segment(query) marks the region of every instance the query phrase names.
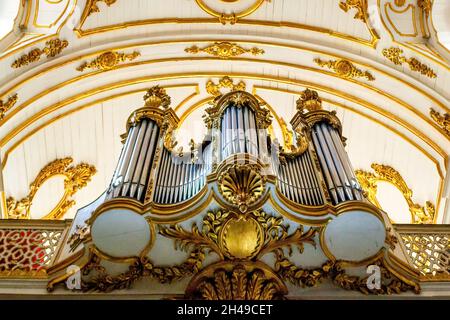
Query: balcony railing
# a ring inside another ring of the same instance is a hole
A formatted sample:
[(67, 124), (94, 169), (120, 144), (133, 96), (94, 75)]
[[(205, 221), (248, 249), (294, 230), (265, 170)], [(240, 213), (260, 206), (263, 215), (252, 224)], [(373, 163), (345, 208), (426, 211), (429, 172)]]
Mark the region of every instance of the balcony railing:
[[(0, 278), (47, 278), (47, 271), (58, 259), (71, 224), (70, 220), (61, 221), (39, 220), (0, 220)], [(450, 281), (450, 225), (418, 225), (394, 225), (395, 230), (399, 233), (401, 239), (404, 244), (411, 263), (421, 274), (422, 281)]]
[(47, 278), (47, 270), (56, 260), (72, 221), (28, 220), (0, 220), (0, 278)]
[(423, 281), (450, 281), (450, 225), (428, 225), (407, 224), (403, 225), (394, 225), (395, 229), (400, 235), (401, 239), (404, 243), (412, 265), (419, 270)]

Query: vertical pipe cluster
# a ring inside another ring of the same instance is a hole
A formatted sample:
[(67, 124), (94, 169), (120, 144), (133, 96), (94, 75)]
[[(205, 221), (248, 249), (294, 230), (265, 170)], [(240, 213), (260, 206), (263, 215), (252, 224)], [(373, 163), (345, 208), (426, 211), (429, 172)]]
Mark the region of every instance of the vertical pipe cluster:
[(324, 175), (333, 203), (336, 204), (346, 201), (353, 200), (364, 200), (362, 192), (358, 186), (354, 172), (338, 131), (328, 124), (324, 122), (319, 122), (313, 126), (312, 132), (313, 142), (317, 152)]
[(286, 161), (278, 166), (278, 186), (282, 194), (294, 202), (304, 205), (315, 206), (322, 205), (324, 202), (320, 189), (320, 187), (309, 152), (304, 152), (304, 153), (294, 158), (287, 158)]
[(221, 122), (221, 152), (222, 160), (233, 154), (240, 153), (247, 153), (258, 156), (259, 152), (259, 144), (257, 124), (255, 115), (253, 110), (246, 106), (237, 107), (233, 105), (231, 105), (224, 110)]
[(127, 138), (121, 152), (118, 164), (114, 173), (110, 187), (107, 193), (106, 199), (125, 197), (133, 198), (139, 201), (143, 202), (144, 200), (149, 181), (150, 172), (155, 152), (159, 138), (159, 128), (153, 120), (149, 119), (144, 119), (136, 125), (130, 128)]
[(160, 204), (172, 204), (184, 201), (196, 195), (206, 183), (206, 175), (211, 172), (211, 144), (207, 144), (204, 148), (199, 160), (193, 163), (190, 161), (190, 157), (180, 157), (174, 154), (165, 148), (163, 150), (157, 176), (153, 202)]

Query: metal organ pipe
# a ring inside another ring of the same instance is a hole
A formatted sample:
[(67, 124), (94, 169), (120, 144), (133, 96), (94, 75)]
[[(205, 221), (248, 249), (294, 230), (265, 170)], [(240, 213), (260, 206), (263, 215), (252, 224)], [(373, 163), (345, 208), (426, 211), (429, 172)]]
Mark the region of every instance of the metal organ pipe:
[(330, 192), (333, 204), (337, 204), (345, 201), (358, 200), (364, 199), (362, 193), (358, 188), (356, 182), (357, 181), (339, 134), (335, 128), (325, 122), (321, 122), (313, 125), (313, 142), (317, 151), (321, 166), (324, 173), (327, 185)]
[(148, 179), (150, 174), (151, 166), (158, 141), (159, 133), (159, 128), (153, 120), (148, 119), (144, 119), (130, 129), (121, 153), (116, 171), (106, 197), (108, 199), (120, 197), (126, 197), (133, 198), (139, 201), (144, 201), (145, 193), (149, 183)]

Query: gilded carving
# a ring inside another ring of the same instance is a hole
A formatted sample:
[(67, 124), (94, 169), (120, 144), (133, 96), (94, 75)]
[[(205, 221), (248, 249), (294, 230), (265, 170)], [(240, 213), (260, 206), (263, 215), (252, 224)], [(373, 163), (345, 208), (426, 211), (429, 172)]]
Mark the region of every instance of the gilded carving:
[(86, 7), (88, 10), (88, 16), (94, 13), (96, 13), (100, 12), (100, 10), (98, 6), (98, 2), (104, 2), (108, 7), (115, 3), (116, 3), (117, 0), (88, 0), (87, 4), (86, 2)]
[(86, 186), (96, 172), (95, 167), (82, 163), (75, 166), (70, 166), (74, 159), (70, 158), (58, 159), (50, 163), (42, 169), (35, 179), (30, 185), (30, 190), (28, 195), (24, 198), (18, 201), (11, 197), (7, 198), (7, 218), (12, 219), (30, 219), (30, 210), (33, 199), (40, 187), (50, 178), (57, 175), (63, 175), (65, 192), (63, 197), (55, 208), (42, 219), (61, 219), (67, 211), (76, 203), (71, 197), (80, 189)]
[(367, 18), (367, 0), (347, 0), (344, 2), (345, 1), (340, 1), (339, 6), (343, 11), (347, 12), (352, 9), (356, 9), (356, 13), (354, 17), (354, 19), (358, 19), (364, 21), (362, 22), (366, 22)]
[(371, 294), (380, 295), (384, 295), (399, 294), (408, 291), (412, 291), (417, 294), (420, 293), (420, 286), (416, 283), (406, 279), (400, 278), (395, 275), (386, 267), (383, 257), (372, 263), (380, 267), (382, 282), (379, 289), (370, 289), (367, 285), (367, 277), (352, 276), (347, 274), (340, 261), (333, 262), (329, 261), (324, 264), (319, 268), (309, 269), (300, 268), (295, 265), (279, 250), (277, 253), (277, 260), (275, 266), (276, 273), (284, 280), (303, 287), (314, 287), (318, 285), (322, 279), (331, 279), (334, 284), (346, 290), (357, 291), (367, 295)]
[(5, 102), (4, 103), (1, 99), (0, 102), (0, 120), (1, 120), (5, 117), (6, 113), (7, 112), (16, 104), (18, 99), (18, 95), (16, 94), (12, 95), (14, 96), (9, 97), (7, 101)]
[(445, 113), (441, 115), (440, 113), (431, 108), (430, 111), (430, 115), (433, 120), (442, 128), (446, 135), (446, 136), (450, 138), (450, 115), (449, 113)]
[(245, 91), (246, 87), (246, 84), (242, 80), (236, 84), (234, 84), (234, 82), (230, 77), (226, 76), (224, 76), (224, 77), (220, 79), (218, 83), (216, 84), (211, 80), (209, 80), (206, 84), (206, 91), (211, 95), (217, 97), (222, 95), (221, 91), (219, 91), (223, 88), (228, 88), (232, 91)]
[[(241, 239), (242, 243), (246, 248), (247, 257), (257, 258), (283, 247), (287, 248), (291, 251), (293, 246), (297, 247), (300, 252), (303, 252), (304, 243), (314, 244), (314, 236), (317, 229), (311, 228), (304, 232), (302, 225), (290, 234), (289, 229), (289, 225), (285, 224), (283, 218), (274, 216), (261, 211), (255, 211), (249, 212), (244, 215), (231, 212), (223, 212), (219, 210), (215, 212), (208, 212), (203, 219), (201, 228), (194, 222), (189, 232), (179, 225), (163, 226), (160, 227), (160, 234), (175, 240), (176, 248), (184, 250), (191, 246), (198, 248), (203, 247), (211, 250), (218, 254), (221, 260), (227, 259), (240, 259), (234, 255), (238, 252), (239, 256), (243, 251), (231, 250), (229, 245), (235, 240), (229, 239), (230, 234), (223, 231), (224, 227), (231, 221), (235, 223), (240, 220), (251, 221), (243, 227), (239, 226), (242, 230), (246, 230), (251, 236), (249, 239), (245, 238)], [(261, 236), (258, 230), (262, 230)]]
[(255, 56), (264, 54), (264, 50), (259, 48), (255, 47), (248, 49), (246, 49), (234, 43), (224, 41), (222, 42), (214, 42), (214, 44), (206, 46), (207, 47), (199, 48), (198, 46), (194, 45), (185, 49), (185, 52), (195, 54), (202, 52), (218, 57), (222, 59), (228, 59), (234, 57), (239, 56), (246, 53), (250, 53)]
[(269, 300), (282, 299), (287, 293), (287, 289), (277, 276), (267, 267), (262, 264), (243, 262), (236, 264), (227, 263), (209, 267), (191, 281), (186, 291), (186, 298), (190, 299), (213, 300)]
[(365, 78), (369, 81), (374, 81), (375, 79), (373, 75), (368, 71), (363, 71), (355, 67), (353, 63), (347, 60), (332, 60), (326, 61), (319, 59), (321, 58), (317, 58), (313, 60), (317, 64), (322, 67), (326, 67), (333, 70), (335, 72), (340, 76), (344, 78), (348, 78), (352, 79), (357, 78)]
[(322, 101), (319, 96), (317, 92), (318, 91), (311, 90), (307, 88), (307, 89), (302, 92), (299, 99), (296, 102), (297, 110), (303, 113), (320, 110), (322, 109)]
[(430, 16), (429, 15), (431, 11), (432, 5), (432, 1), (430, 0), (418, 0), (417, 3), (418, 7), (424, 12), (426, 16)]
[(375, 172), (376, 174), (360, 170), (355, 171), (356, 176), (368, 199), (371, 202), (378, 207), (381, 208), (381, 207), (376, 197), (377, 191), (377, 183), (380, 181), (384, 181), (392, 184), (397, 187), (404, 197), (409, 207), (412, 223), (425, 224), (433, 223), (435, 216), (435, 206), (429, 201), (427, 201), (425, 207), (419, 205), (413, 202), (412, 197), (412, 190), (407, 185), (400, 173), (390, 166), (377, 164), (373, 163), (371, 167)]
[(249, 206), (250, 206), (257, 202), (262, 196), (265, 190), (265, 180), (260, 171), (260, 167), (256, 165), (246, 164), (234, 164), (221, 174), (218, 179), (218, 186), (220, 192), (227, 202), (238, 207), (241, 212), (246, 212)]
[(90, 234), (90, 227), (89, 225), (79, 226), (81, 225), (76, 225), (75, 230), (68, 240), (67, 243), (70, 247), (70, 251), (68, 252), (72, 252), (75, 251), (78, 246), (84, 241), (89, 238)]
[(19, 68), (27, 65), (31, 63), (39, 61), (41, 58), (41, 56), (45, 54), (47, 58), (54, 57), (62, 52), (69, 44), (67, 40), (53, 39), (46, 42), (46, 46), (42, 49), (34, 49), (27, 54), (23, 55), (18, 59), (13, 62), (11, 66), (14, 68)]
[[(205, 255), (203, 250), (200, 248), (192, 251), (186, 261), (178, 265), (172, 266), (156, 266), (146, 257), (137, 258), (129, 267), (127, 271), (116, 276), (110, 276), (107, 272), (106, 268), (100, 265), (101, 258), (94, 253), (91, 257), (89, 263), (82, 268), (82, 275), (88, 275), (93, 271), (96, 275), (89, 280), (81, 280), (81, 290), (85, 292), (91, 291), (110, 292), (114, 290), (128, 289), (139, 279), (143, 277), (152, 277), (162, 283), (168, 283), (189, 276), (198, 272), (202, 266)], [(54, 288), (50, 284), (47, 288), (51, 292)]]
[(422, 63), (415, 58), (408, 58), (403, 55), (403, 50), (399, 48), (391, 47), (392, 48), (383, 49), (382, 53), (384, 57), (385, 57), (396, 65), (402, 65), (403, 63), (407, 63), (411, 71), (419, 72), (424, 75), (430, 78), (436, 78), (437, 76), (433, 70), (428, 66)]
[(112, 69), (122, 62), (135, 60), (136, 58), (140, 56), (140, 53), (136, 51), (130, 54), (121, 53), (112, 51), (108, 51), (100, 55), (96, 58), (90, 62), (86, 62), (75, 69), (81, 72), (87, 69), (94, 69), (106, 71)]

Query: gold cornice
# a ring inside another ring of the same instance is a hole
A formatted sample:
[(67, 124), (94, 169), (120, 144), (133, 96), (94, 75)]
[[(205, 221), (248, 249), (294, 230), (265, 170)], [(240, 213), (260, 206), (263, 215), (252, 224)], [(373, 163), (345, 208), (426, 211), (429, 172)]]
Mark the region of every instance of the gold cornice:
[(447, 136), (448, 137), (450, 138), (450, 113), (445, 113), (441, 115), (440, 113), (431, 108), (430, 111), (430, 115), (433, 120), (439, 125)]
[(246, 53), (250, 53), (255, 56), (264, 54), (264, 50), (254, 47), (250, 49), (246, 49), (240, 46), (235, 43), (233, 43), (226, 41), (222, 41), (220, 42), (214, 42), (213, 44), (200, 48), (196, 45), (194, 45), (185, 49), (185, 52), (193, 54), (196, 54), (201, 52), (224, 59), (228, 59), (231, 57), (239, 56)]
[(346, 78), (361, 78), (361, 77), (365, 78), (369, 81), (374, 81), (375, 79), (373, 75), (368, 71), (363, 71), (355, 66), (351, 61), (347, 60), (330, 60), (326, 61), (319, 59), (321, 58), (317, 58), (313, 60), (317, 65), (331, 69), (335, 72), (340, 76)]
[(42, 49), (37, 48), (32, 50), (28, 53), (23, 55), (18, 59), (13, 62), (11, 66), (13, 68), (19, 68), (27, 65), (31, 63), (39, 61), (41, 58), (41, 56), (45, 54), (47, 58), (55, 57), (55, 56), (60, 54), (69, 44), (67, 40), (53, 39), (46, 42), (45, 47)]
[(18, 99), (18, 95), (17, 94), (13, 94), (15, 95), (10, 96), (6, 102), (3, 102), (3, 100), (0, 100), (0, 120), (2, 120), (5, 116), (6, 112), (7, 112), (16, 104)]
[[(49, 67), (35, 74), (30, 77), (20, 81), (5, 91), (0, 94), (0, 96), (4, 96), (18, 89), (22, 85), (53, 70), (55, 70), (68, 64), (84, 59), (97, 56), (105, 52), (119, 50), (125, 50), (135, 48), (139, 48), (157, 45), (182, 43), (186, 43), (189, 41), (181, 40), (168, 40), (170, 41), (152, 42), (145, 42), (126, 46), (111, 48), (105, 51), (99, 51), (85, 55), (76, 57), (63, 62)], [(420, 93), (441, 107), (445, 110), (450, 112), (450, 108), (430, 94), (416, 86), (413, 85), (400, 78), (363, 62), (356, 62), (357, 64), (375, 71), (401, 83)], [(345, 60), (345, 57), (320, 50), (293, 45), (283, 44), (277, 44), (272, 42), (246, 41), (233, 41), (237, 43), (246, 43), (260, 45), (265, 45), (302, 51), (309, 52), (316, 54), (326, 55), (336, 59)], [(197, 40), (197, 42), (210, 42), (207, 40)]]
[(64, 186), (65, 190), (63, 196), (55, 207), (46, 215), (41, 219), (58, 219), (62, 218), (69, 208), (76, 203), (71, 198), (78, 190), (86, 186), (96, 172), (95, 167), (82, 163), (75, 166), (69, 166), (73, 162), (72, 158), (56, 159), (41, 169), (41, 170), (34, 180), (30, 185), (30, 190), (28, 195), (24, 198), (18, 201), (11, 197), (7, 198), (7, 210), (5, 219), (31, 219), (30, 210), (34, 197), (42, 185), (49, 179), (55, 176), (64, 175)]
[(375, 172), (375, 174), (361, 170), (356, 170), (356, 176), (363, 189), (366, 193), (368, 198), (373, 204), (382, 209), (376, 197), (377, 191), (377, 183), (381, 181), (387, 182), (395, 186), (403, 195), (409, 207), (411, 215), (411, 222), (420, 224), (427, 223), (425, 224), (432, 223), (436, 220), (436, 211), (434, 205), (428, 200), (425, 207), (419, 205), (413, 202), (412, 197), (412, 191), (408, 186), (403, 178), (398, 171), (391, 167), (386, 165), (374, 164), (370, 165)]
[(395, 47), (390, 47), (392, 48), (387, 48), (382, 51), (383, 56), (389, 60), (396, 65), (401, 65), (404, 63), (408, 64), (411, 71), (418, 72), (430, 78), (436, 78), (437, 76), (435, 72), (428, 66), (420, 62), (415, 58), (407, 58), (401, 54), (403, 54), (403, 50)]
[(117, 52), (109, 51), (101, 54), (92, 61), (83, 63), (83, 64), (76, 68), (76, 70), (82, 72), (86, 69), (101, 70), (105, 71), (110, 70), (116, 67), (119, 63), (127, 61), (132, 61), (139, 57), (140, 53), (136, 51), (132, 53), (128, 54)]

